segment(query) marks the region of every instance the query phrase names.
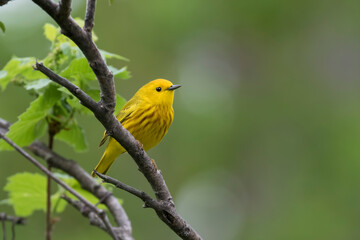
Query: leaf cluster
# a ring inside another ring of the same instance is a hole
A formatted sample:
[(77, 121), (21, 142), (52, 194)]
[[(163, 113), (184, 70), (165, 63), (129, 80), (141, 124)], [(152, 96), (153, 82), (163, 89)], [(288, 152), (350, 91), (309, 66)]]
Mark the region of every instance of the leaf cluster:
[[(7, 136), (20, 146), (26, 146), (32, 143), (36, 139), (44, 135), (47, 131), (56, 137), (54, 138), (65, 142), (74, 148), (75, 151), (83, 151), (87, 149), (87, 144), (84, 132), (76, 119), (76, 114), (93, 114), (86, 108), (65, 88), (55, 84), (39, 71), (34, 71), (32, 67), (35, 63), (36, 59), (32, 57), (27, 57), (23, 58), (13, 57), (0, 72), (0, 88), (4, 91), (10, 82), (22, 87), (30, 94), (35, 96), (35, 98), (26, 111), (19, 116), (18, 121), (11, 126)], [(60, 29), (51, 24), (47, 23), (44, 27), (44, 33), (46, 38), (52, 43), (50, 53), (41, 61), (52, 70), (61, 76), (69, 80), (84, 91), (96, 101), (100, 101), (100, 91), (95, 83), (96, 77), (83, 54), (77, 46), (69, 39), (60, 33)], [(109, 66), (116, 79), (128, 79), (130, 74), (126, 66), (119, 69), (113, 66)], [(102, 50), (100, 50), (102, 56), (105, 60), (114, 59), (128, 61), (127, 59), (119, 55)], [(116, 111), (118, 111), (126, 101), (119, 95), (117, 95)], [(0, 150), (12, 150), (12, 148), (4, 141), (0, 139)], [(83, 25), (83, 20), (77, 19), (79, 26)], [(97, 36), (93, 33), (93, 40), (97, 41)]]

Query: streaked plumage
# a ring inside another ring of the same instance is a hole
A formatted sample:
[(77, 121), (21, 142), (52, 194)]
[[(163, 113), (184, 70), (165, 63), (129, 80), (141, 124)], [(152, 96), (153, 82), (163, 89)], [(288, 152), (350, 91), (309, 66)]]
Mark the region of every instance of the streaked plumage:
[[(143, 147), (146, 151), (156, 146), (163, 138), (167, 132), (173, 120), (174, 112), (172, 105), (173, 104), (174, 90), (181, 86), (177, 85), (173, 85), (170, 81), (163, 79), (158, 79), (148, 83), (138, 90), (135, 94), (123, 107), (117, 117), (121, 124), (139, 141), (143, 144)], [(118, 156), (126, 151), (115, 139), (110, 138), (109, 143), (101, 159), (95, 168), (96, 171), (105, 174)], [(100, 143), (100, 146), (104, 144), (109, 137), (105, 131), (104, 135)], [(96, 176), (93, 172), (91, 176)]]

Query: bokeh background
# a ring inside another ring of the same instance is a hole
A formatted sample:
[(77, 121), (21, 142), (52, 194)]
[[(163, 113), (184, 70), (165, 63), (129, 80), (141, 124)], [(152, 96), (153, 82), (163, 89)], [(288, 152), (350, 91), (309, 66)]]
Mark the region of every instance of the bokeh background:
[[(175, 120), (163, 142), (148, 153), (155, 159), (171, 190), (180, 213), (207, 240), (335, 239), (360, 239), (360, 1), (284, 0), (165, 1), (161, 0), (143, 1), (115, 0), (111, 7), (107, 1), (98, 1), (97, 7), (95, 31), (99, 37), (98, 46), (103, 49), (123, 55), (131, 60), (127, 65), (132, 73), (132, 79), (116, 82), (117, 91), (128, 100), (141, 85), (160, 77), (184, 86), (175, 93)], [(52, 20), (31, 1), (16, 0), (0, 8), (0, 19), (7, 27), (6, 34), (0, 33), (0, 69), (14, 55), (21, 57), (34, 56), (40, 59), (47, 55), (50, 45), (43, 35), (43, 24)], [(143, 202), (122, 191), (116, 191), (115, 195), (125, 200), (123, 205), (132, 221), (135, 239), (179, 239), (156, 216), (152, 210), (141, 208)], [(92, 117), (82, 117), (81, 122), (86, 131), (90, 151), (78, 154), (61, 142), (55, 142), (55, 150), (76, 161), (90, 172), (104, 151), (97, 147), (104, 128)], [(102, 231), (88, 225), (87, 220), (69, 206), (55, 226), (53, 239), (109, 239)], [(0, 93), (0, 116), (12, 122), (26, 109), (32, 99), (21, 87), (9, 86), (7, 90)], [(109, 174), (135, 187), (151, 192), (150, 188), (129, 156), (122, 156), (114, 165)], [(39, 172), (15, 152), (0, 152), (0, 188), (4, 187), (7, 176), (24, 171)], [(44, 235), (44, 213), (38, 211), (28, 221), (27, 226), (17, 227), (18, 239), (42, 239)], [(74, 1), (72, 15), (78, 17), (84, 17), (85, 1)], [(0, 210), (13, 215), (11, 207), (0, 205)], [(1, 190), (0, 199), (6, 198), (5, 193)], [(125, 63), (115, 62), (119, 67)]]

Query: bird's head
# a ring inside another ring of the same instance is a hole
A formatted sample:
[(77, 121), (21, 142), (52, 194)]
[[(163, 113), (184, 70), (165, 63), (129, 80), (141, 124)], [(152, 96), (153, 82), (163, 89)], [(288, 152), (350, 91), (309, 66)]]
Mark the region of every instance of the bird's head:
[(174, 95), (174, 90), (182, 86), (180, 85), (173, 85), (170, 81), (163, 79), (157, 79), (148, 83), (139, 89), (136, 95), (142, 99), (155, 105), (168, 105), (172, 106)]

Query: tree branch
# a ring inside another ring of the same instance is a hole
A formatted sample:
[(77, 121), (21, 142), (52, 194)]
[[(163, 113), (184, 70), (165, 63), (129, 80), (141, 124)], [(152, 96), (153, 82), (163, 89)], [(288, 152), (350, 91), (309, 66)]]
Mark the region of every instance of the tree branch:
[(114, 239), (118, 239), (114, 232), (105, 212), (104, 211), (99, 209), (88, 201), (88, 200), (83, 197), (70, 187), (58, 178), (50, 171), (45, 167), (42, 165), (25, 151), (16, 144), (13, 142), (1, 132), (0, 133), (0, 138), (2, 138), (10, 145), (27, 159), (43, 172), (50, 177), (61, 186), (72, 194), (76, 197), (84, 204), (97, 214), (103, 221), (107, 228), (109, 233)]
[(106, 182), (112, 184), (116, 187), (126, 191), (133, 195), (138, 197), (139, 198), (144, 201), (145, 205), (144, 204), (145, 209), (147, 207), (156, 208), (155, 205), (157, 205), (157, 201), (144, 192), (130, 186), (123, 183), (118, 180), (106, 175), (100, 173), (95, 170), (93, 170), (97, 176), (98, 176)]
[(110, 183), (119, 188), (128, 192), (144, 201), (145, 204), (144, 207), (149, 207), (155, 210), (160, 219), (164, 222), (179, 236), (184, 239), (192, 239), (201, 240), (201, 238), (192, 227), (188, 224), (186, 222), (176, 211), (175, 206), (173, 203), (167, 201), (157, 200), (154, 199), (144, 192), (127, 185), (123, 183), (118, 180), (108, 176), (95, 171), (96, 174), (107, 183)]
[(43, 65), (43, 63), (36, 62), (34, 66), (33, 65), (34, 70), (37, 70), (41, 72), (48, 77), (48, 78), (69, 90), (72, 94), (78, 98), (83, 105), (93, 111), (99, 111), (99, 107), (97, 103), (83, 91), (77, 86), (72, 83), (68, 80), (58, 75), (48, 68)]
[(84, 31), (88, 33), (91, 38), (92, 35), (92, 29), (94, 25), (94, 19), (96, 3), (96, 0), (87, 0), (87, 5), (86, 12), (85, 16)]
[(59, 14), (59, 18), (64, 19), (68, 18), (70, 16), (71, 10), (71, 2), (73, 1), (69, 0), (62, 0), (60, 1), (59, 2), (59, 6), (58, 4), (59, 11), (58, 9), (59, 13), (57, 14)]

